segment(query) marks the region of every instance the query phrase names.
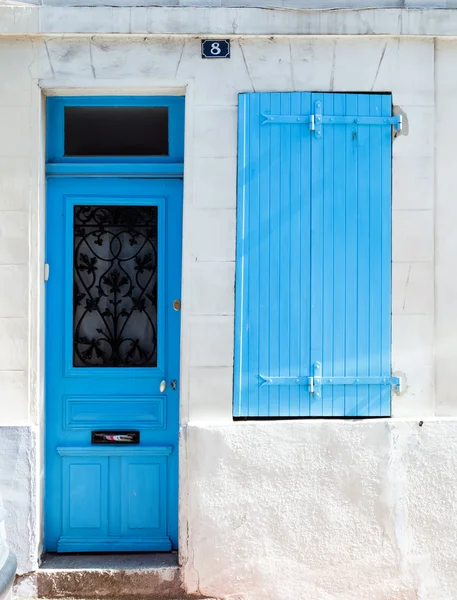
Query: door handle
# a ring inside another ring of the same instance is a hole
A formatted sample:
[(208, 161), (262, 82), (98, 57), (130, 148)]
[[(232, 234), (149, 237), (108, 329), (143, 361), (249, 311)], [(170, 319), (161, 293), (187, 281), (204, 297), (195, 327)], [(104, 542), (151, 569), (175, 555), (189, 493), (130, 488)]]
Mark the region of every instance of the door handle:
[(166, 380), (162, 380), (159, 387), (160, 392), (163, 393), (166, 389), (167, 385)]

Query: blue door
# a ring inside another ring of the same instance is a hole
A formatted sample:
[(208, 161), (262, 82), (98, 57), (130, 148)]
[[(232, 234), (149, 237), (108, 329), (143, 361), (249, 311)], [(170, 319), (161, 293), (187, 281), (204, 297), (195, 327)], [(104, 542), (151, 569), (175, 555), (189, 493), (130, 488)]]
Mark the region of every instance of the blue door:
[(50, 177), (48, 181), (46, 261), (49, 265), (49, 278), (46, 285), (46, 504), (45, 549), (52, 552), (131, 551), (166, 551), (177, 547), (179, 362), (182, 203), (182, 181), (163, 179)]

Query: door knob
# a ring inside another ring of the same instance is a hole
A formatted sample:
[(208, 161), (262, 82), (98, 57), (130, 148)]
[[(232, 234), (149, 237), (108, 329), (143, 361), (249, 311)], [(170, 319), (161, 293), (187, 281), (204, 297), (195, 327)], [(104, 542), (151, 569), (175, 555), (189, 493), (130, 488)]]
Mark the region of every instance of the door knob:
[(167, 385), (166, 380), (162, 380), (159, 387), (160, 392), (162, 392), (163, 393), (166, 389)]

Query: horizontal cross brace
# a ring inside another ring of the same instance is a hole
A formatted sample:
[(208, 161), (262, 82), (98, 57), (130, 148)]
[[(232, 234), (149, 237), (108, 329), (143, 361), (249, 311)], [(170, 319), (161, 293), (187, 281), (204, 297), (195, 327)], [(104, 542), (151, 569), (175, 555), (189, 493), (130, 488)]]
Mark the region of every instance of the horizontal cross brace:
[(393, 125), (396, 130), (401, 129), (401, 116), (387, 117), (370, 117), (334, 116), (315, 116), (316, 123), (322, 122), (322, 124), (347, 125), (373, 125), (377, 126), (384, 125)]
[(397, 377), (382, 377), (378, 376), (356, 377), (308, 377), (304, 376), (296, 377), (267, 377), (259, 374), (259, 378), (261, 381), (261, 386), (266, 385), (280, 385), (284, 386), (305, 385), (310, 385), (313, 381), (315, 385), (394, 385), (398, 385), (401, 380)]
[(321, 366), (318, 362), (313, 365), (314, 376), (278, 377), (272, 377), (264, 376), (259, 374), (260, 384), (260, 388), (265, 385), (280, 386), (308, 386), (308, 392), (318, 398), (321, 396), (321, 389), (323, 385), (371, 385), (392, 386), (396, 388), (398, 392), (402, 391), (401, 381), (399, 377), (389, 376), (361, 376), (357, 377), (351, 376), (331, 377), (324, 377), (320, 376)]
[(272, 115), (262, 114), (263, 119), (262, 124), (296, 124), (300, 125), (305, 124), (309, 124), (309, 130), (319, 132), (322, 125), (345, 125), (368, 126), (393, 126), (396, 131), (402, 131), (402, 115), (389, 117), (365, 116), (328, 116), (320, 114), (317, 108), (316, 114), (304, 115)]
[(262, 125), (265, 124), (303, 124), (314, 123), (314, 115), (270, 115), (262, 114), (262, 117), (266, 120), (262, 121)]
[(366, 377), (314, 377), (314, 383), (337, 385), (396, 385), (400, 383), (399, 377), (382, 377), (374, 376), (372, 377), (368, 376)]
[(259, 375), (261, 382), (260, 386), (269, 385), (295, 386), (296, 385), (311, 385), (313, 377), (267, 377)]

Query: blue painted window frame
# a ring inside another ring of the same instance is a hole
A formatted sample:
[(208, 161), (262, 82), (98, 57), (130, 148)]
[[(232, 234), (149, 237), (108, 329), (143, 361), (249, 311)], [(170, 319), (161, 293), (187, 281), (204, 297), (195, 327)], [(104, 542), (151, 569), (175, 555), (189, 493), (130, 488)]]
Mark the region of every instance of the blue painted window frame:
[[(103, 165), (106, 172), (119, 173), (119, 165), (136, 165), (138, 172), (144, 173), (158, 167), (164, 172), (159, 174), (173, 174), (178, 171), (177, 166), (181, 165), (180, 173), (175, 173), (182, 177), (182, 166), (184, 159), (184, 96), (145, 97), (141, 96), (130, 97), (118, 96), (76, 97), (61, 96), (47, 98), (47, 120), (46, 127), (47, 143), (46, 154), (47, 170), (49, 174), (58, 174), (70, 167), (74, 173), (82, 169), (87, 173), (87, 166), (92, 164), (96, 168)], [(64, 155), (64, 110), (66, 106), (123, 107), (168, 107), (169, 140), (169, 156), (139, 156), (135, 157), (119, 156), (70, 157)]]

